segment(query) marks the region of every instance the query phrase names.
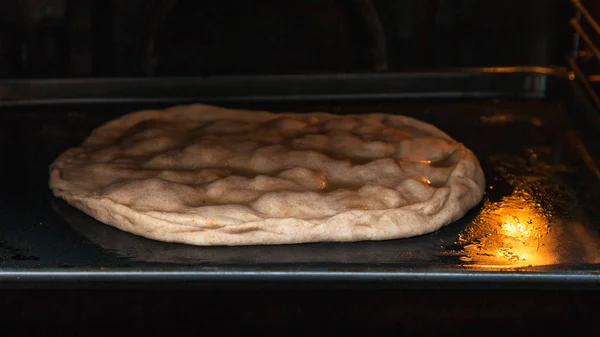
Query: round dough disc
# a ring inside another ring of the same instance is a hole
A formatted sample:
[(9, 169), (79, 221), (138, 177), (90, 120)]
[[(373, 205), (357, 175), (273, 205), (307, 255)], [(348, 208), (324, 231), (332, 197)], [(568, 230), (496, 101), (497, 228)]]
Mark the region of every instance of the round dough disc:
[(357, 115), (337, 115), (325, 113), (279, 113), (228, 109), (205, 105), (185, 105), (162, 110), (143, 110), (115, 119), (98, 128), (79, 146), (62, 153), (50, 167), (50, 186), (56, 196), (100, 221), (128, 232), (155, 240), (201, 245), (238, 245), (285, 244), (333, 241), (342, 242), (407, 238), (432, 232), (460, 218), (482, 200), (485, 185), (484, 176), (477, 159), (469, 149), (432, 125), (405, 116), (377, 113)]

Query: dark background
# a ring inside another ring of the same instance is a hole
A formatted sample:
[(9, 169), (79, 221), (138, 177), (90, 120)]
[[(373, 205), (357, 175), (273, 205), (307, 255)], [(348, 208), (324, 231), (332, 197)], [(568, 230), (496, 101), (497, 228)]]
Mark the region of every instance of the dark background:
[[(0, 77), (45, 77), (181, 75), (185, 76), (235, 74), (395, 71), (418, 67), (444, 67), (563, 64), (572, 44), (572, 35), (567, 21), (575, 13), (569, 0), (315, 0), (293, 1), (264, 0), (256, 1), (234, 0), (225, 1), (159, 0), (1, 0), (0, 5)], [(590, 7), (596, 7), (593, 1), (587, 1)]]
[(303, 290), (213, 290), (203, 291), (184, 289), (167, 291), (153, 290), (105, 290), (51, 291), (29, 290), (11, 292), (2, 296), (2, 336), (274, 336), (474, 336), (596, 336), (595, 326), (600, 318), (596, 307), (600, 297), (598, 292), (558, 292), (550, 290), (531, 291), (525, 290), (503, 291), (402, 291), (384, 290), (380, 291), (350, 290), (326, 291), (321, 289)]

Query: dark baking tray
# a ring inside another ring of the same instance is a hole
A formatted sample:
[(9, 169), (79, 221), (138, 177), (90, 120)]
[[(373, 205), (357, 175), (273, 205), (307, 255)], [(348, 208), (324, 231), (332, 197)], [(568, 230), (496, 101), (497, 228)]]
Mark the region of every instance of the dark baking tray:
[[(0, 81), (0, 287), (211, 286), (289, 286), (453, 288), (542, 287), (600, 287), (600, 172), (597, 165), (600, 143), (600, 117), (572, 74), (562, 68), (529, 68), (468, 69), (392, 74), (290, 76), (171, 79), (128, 79)], [(49, 164), (63, 151), (80, 143), (93, 128), (108, 120), (136, 109), (165, 106), (185, 102), (201, 102), (234, 107), (268, 109), (275, 111), (325, 111), (347, 113), (380, 111), (405, 114), (433, 123), (472, 149), (482, 162), (488, 185), (484, 201), (460, 220), (432, 234), (409, 239), (374, 242), (301, 244), (297, 245), (236, 247), (200, 247), (163, 243), (137, 237), (102, 224), (52, 196), (47, 186)]]

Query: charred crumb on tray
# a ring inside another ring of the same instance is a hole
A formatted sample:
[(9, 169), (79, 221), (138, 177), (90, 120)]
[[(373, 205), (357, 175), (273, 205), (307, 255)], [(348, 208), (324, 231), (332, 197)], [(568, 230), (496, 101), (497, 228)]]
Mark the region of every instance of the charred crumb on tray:
[(8, 253), (6, 259), (10, 259), (20, 261), (40, 261), (40, 257), (30, 254), (28, 254), (26, 250), (12, 246), (5, 241), (0, 241), (0, 253), (3, 249)]

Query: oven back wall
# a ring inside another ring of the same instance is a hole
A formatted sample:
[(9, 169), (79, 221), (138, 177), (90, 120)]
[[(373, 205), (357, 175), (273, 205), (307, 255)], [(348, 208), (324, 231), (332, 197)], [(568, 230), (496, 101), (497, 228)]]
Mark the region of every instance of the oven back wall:
[(504, 0), (362, 0), (350, 1), (328, 0), (311, 0), (299, 2), (266, 0), (250, 2), (240, 0), (220, 1), (170, 0), (166, 1), (116, 0), (5, 0), (0, 3), (0, 78), (25, 77), (123, 76), (178, 75), (186, 76), (236, 74), (362, 72), (395, 71), (418, 67), (529, 65), (562, 64), (573, 40), (567, 24), (574, 11), (569, 1)]

